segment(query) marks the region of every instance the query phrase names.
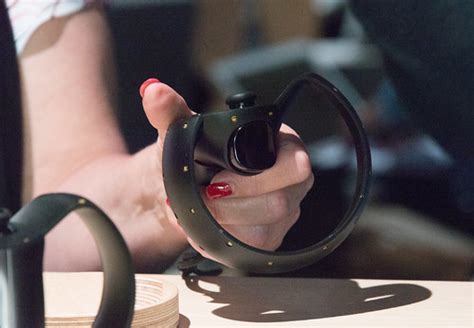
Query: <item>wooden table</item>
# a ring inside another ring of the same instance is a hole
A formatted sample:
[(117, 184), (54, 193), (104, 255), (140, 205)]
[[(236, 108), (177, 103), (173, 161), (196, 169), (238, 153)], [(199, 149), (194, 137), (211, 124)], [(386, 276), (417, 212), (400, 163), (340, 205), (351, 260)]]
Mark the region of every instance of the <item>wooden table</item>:
[(145, 275), (170, 282), (179, 288), (179, 297), (180, 327), (361, 327), (365, 326), (378, 327), (474, 327), (473, 310), (474, 282), (410, 281), (378, 280), (340, 280), (318, 279), (280, 278), (218, 277), (194, 277), (183, 280), (179, 275)]

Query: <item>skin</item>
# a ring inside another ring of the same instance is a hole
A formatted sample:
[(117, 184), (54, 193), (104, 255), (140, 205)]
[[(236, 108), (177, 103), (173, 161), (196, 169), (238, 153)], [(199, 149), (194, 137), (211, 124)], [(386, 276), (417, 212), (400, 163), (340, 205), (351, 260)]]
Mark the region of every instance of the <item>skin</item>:
[[(162, 180), (161, 163), (163, 138), (169, 125), (178, 119), (192, 115), (184, 99), (165, 83), (153, 83), (144, 90), (143, 106), (151, 125), (155, 127), (160, 136), (157, 142), (134, 154), (128, 154), (114, 114), (115, 83), (109, 31), (100, 10), (92, 8), (66, 18), (54, 19), (44, 24), (33, 36), (20, 58), (23, 96), (25, 137), (24, 201), (44, 193), (61, 191), (82, 195), (97, 204), (109, 215), (123, 235), (132, 254), (137, 271), (146, 272), (164, 270), (191, 242), (178, 225), (170, 208), (165, 204), (166, 196)], [(278, 247), (283, 237), (299, 216), (299, 204), (313, 182), (310, 162), (302, 143), (294, 131), (284, 125), (278, 138), (279, 150), (276, 165), (262, 174), (251, 177), (243, 177), (224, 170), (216, 175), (212, 182), (227, 182), (234, 192), (228, 197), (210, 200), (203, 191), (205, 203), (225, 229), (250, 245), (270, 250)], [(100, 270), (100, 261), (92, 239), (80, 220), (71, 215), (47, 235), (44, 265), (47, 270), (65, 271)]]

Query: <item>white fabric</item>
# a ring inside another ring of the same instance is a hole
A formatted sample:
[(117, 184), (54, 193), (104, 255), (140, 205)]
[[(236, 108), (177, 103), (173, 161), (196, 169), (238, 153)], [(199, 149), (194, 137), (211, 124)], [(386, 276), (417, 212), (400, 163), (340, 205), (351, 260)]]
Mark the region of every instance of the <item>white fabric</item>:
[(6, 0), (9, 16), (12, 24), (13, 30), (17, 53), (21, 53), (32, 35), (42, 24), (54, 17), (59, 17), (69, 15), (80, 10), (90, 1), (84, 0)]

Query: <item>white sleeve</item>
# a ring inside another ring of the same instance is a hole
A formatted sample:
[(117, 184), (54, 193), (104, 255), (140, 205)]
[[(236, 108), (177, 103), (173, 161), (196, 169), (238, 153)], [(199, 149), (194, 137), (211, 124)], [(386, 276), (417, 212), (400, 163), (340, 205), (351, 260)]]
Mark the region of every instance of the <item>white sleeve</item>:
[(66, 16), (79, 11), (88, 3), (92, 1), (88, 0), (6, 0), (9, 15), (12, 26), (16, 48), (18, 55), (22, 52), (33, 33), (44, 23), (54, 17)]

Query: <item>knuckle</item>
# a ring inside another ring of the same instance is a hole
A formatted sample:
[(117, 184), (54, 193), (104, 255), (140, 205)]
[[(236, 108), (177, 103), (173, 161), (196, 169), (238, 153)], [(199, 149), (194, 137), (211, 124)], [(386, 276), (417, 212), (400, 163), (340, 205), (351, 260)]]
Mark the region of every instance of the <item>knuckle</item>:
[(147, 96), (143, 100), (145, 106), (150, 106), (160, 108), (172, 108), (178, 105), (182, 105), (184, 103), (184, 99), (171, 88), (167, 85), (162, 83), (159, 83), (148, 86), (151, 89)]
[(268, 245), (266, 248), (266, 250), (274, 250), (278, 248), (282, 243), (283, 241), (283, 237), (285, 236), (280, 236), (282, 237), (276, 238), (270, 243)]
[(312, 178), (313, 175), (312, 170), (311, 162), (309, 156), (307, 152), (303, 150), (300, 150), (295, 152), (294, 159), (294, 164), (295, 162), (293, 173), (294, 171), (294, 177), (297, 182), (300, 183)]
[(298, 206), (289, 216), (289, 225), (288, 229), (295, 224), (298, 220), (301, 214), (301, 208)]
[(308, 191), (313, 187), (315, 179), (313, 172), (311, 172), (309, 179), (307, 181), (307, 190), (305, 191)]
[(168, 88), (166, 88), (164, 84), (158, 83), (157, 84), (153, 84), (148, 87), (146, 95), (143, 99), (144, 104), (147, 105), (154, 105), (158, 104), (162, 102), (164, 98), (166, 98), (169, 92)]
[(288, 231), (296, 222), (298, 220), (302, 210), (298, 207), (293, 211), (291, 212), (287, 218), (286, 222), (280, 224), (278, 228), (274, 230), (272, 234), (269, 233), (266, 237), (266, 242), (260, 247), (267, 250), (274, 250), (280, 247)]
[(250, 231), (249, 231), (244, 235), (246, 236), (242, 236), (242, 241), (243, 241), (249, 245), (260, 249), (266, 249), (268, 243), (269, 235), (268, 227), (264, 226), (253, 226)]
[(267, 249), (266, 247), (267, 241), (261, 238), (252, 238), (252, 240), (250, 244), (252, 246), (259, 249)]
[(273, 221), (278, 221), (288, 216), (289, 212), (289, 199), (287, 195), (283, 190), (280, 190), (268, 195), (267, 200), (267, 211), (269, 218), (275, 220)]
[(264, 246), (266, 250), (274, 250), (278, 248), (281, 245), (286, 234), (286, 232), (282, 231), (281, 231), (274, 233), (268, 240), (267, 244)]
[(258, 228), (254, 230), (255, 232), (254, 239), (255, 247), (268, 250), (271, 245), (271, 238), (269, 228), (265, 226), (259, 226)]

